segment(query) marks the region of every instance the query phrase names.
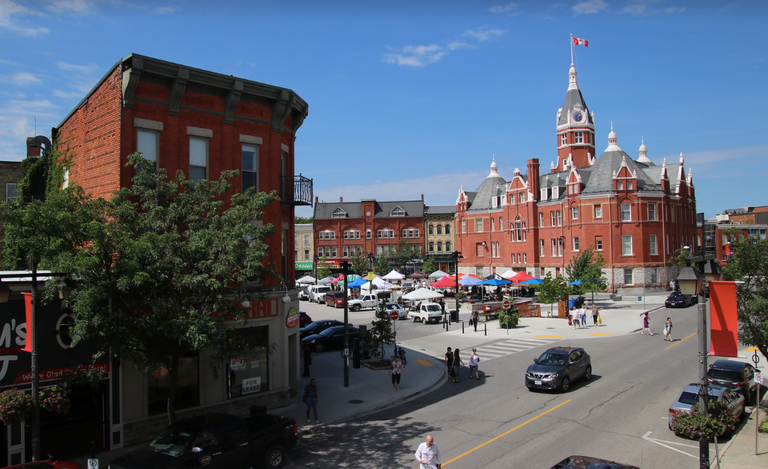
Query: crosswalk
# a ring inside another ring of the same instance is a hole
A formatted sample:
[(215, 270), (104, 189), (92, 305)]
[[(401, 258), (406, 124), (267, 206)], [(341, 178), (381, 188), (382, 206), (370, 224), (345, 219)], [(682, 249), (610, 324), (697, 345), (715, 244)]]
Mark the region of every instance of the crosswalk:
[(478, 355), (485, 361), (503, 357), (509, 355), (552, 343), (560, 339), (538, 338), (515, 338), (476, 346)]

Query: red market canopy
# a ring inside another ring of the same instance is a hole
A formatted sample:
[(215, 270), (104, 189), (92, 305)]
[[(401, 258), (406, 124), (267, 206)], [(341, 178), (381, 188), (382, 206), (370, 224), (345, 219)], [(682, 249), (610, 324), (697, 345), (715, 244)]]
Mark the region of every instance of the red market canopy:
[(522, 270), (508, 280), (512, 281), (514, 283), (519, 283), (525, 281), (530, 280), (534, 278)]
[(456, 283), (455, 279), (453, 280), (452, 281), (449, 277), (445, 276), (439, 280), (430, 284), (430, 286), (435, 287), (443, 288), (448, 287), (455, 287)]

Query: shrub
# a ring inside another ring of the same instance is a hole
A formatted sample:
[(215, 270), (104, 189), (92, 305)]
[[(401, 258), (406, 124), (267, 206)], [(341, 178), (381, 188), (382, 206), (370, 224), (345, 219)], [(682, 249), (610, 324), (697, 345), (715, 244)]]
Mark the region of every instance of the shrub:
[(31, 396), (20, 390), (13, 388), (0, 393), (0, 420), (6, 425), (25, 420), (30, 417), (32, 413), (33, 405)]
[(736, 429), (737, 419), (731, 412), (726, 404), (718, 401), (710, 401), (708, 405), (709, 411), (707, 416), (699, 411), (699, 403), (695, 404), (690, 413), (686, 412), (678, 413), (673, 419), (671, 423), (671, 429), (677, 434), (696, 440), (706, 439), (708, 441), (722, 434), (731, 432)]
[(519, 322), (519, 314), (512, 308), (507, 309), (502, 309), (499, 314), (499, 323), (501, 328), (516, 328)]
[(71, 403), (68, 398), (66, 388), (58, 385), (54, 385), (40, 390), (39, 397), (40, 408), (44, 410), (61, 414), (65, 414), (69, 412), (71, 405)]

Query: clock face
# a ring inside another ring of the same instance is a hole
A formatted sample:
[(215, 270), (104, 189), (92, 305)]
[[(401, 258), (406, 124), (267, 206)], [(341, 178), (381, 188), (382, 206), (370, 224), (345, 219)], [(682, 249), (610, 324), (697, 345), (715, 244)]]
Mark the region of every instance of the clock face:
[(574, 111), (573, 117), (574, 121), (579, 122), (583, 119), (583, 115), (581, 111), (576, 111), (575, 113)]
[(370, 216), (372, 214), (370, 213), (372, 212), (368, 211), (366, 212), (366, 216)]

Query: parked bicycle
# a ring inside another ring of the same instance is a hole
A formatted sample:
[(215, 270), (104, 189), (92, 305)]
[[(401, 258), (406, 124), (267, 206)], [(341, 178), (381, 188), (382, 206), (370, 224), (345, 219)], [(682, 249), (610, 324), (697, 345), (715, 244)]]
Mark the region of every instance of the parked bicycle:
[(407, 362), (405, 350), (401, 347), (396, 346), (395, 344), (394, 353), (391, 357), (393, 361), (396, 357), (400, 359), (401, 363), (405, 366)]

